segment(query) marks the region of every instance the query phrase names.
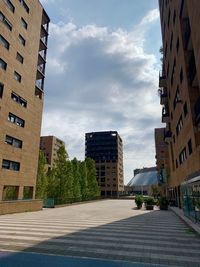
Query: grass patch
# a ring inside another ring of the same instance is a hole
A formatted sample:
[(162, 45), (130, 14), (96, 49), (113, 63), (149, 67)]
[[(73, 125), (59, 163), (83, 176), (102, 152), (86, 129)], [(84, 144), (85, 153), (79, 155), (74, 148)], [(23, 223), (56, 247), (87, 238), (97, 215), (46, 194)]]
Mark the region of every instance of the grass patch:
[(196, 233), (192, 228), (188, 228), (188, 229), (184, 231), (188, 234), (196, 234)]

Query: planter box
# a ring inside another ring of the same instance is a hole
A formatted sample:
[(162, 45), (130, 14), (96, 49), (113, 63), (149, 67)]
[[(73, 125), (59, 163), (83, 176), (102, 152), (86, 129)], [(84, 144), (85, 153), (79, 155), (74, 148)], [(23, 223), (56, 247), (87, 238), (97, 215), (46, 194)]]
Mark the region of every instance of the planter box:
[(162, 205), (160, 206), (160, 210), (168, 210), (168, 206)]
[(146, 210), (153, 210), (154, 208), (154, 206), (152, 205), (146, 205)]

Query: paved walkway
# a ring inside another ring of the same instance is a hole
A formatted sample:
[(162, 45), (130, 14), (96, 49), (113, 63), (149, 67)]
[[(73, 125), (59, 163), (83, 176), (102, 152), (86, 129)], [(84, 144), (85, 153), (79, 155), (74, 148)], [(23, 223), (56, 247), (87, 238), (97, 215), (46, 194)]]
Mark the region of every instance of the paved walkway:
[[(25, 266), (23, 262), (26, 261), (28, 266), (83, 266), (137, 266), (141, 263), (155, 264), (169, 266), (189, 266), (191, 267), (200, 266), (200, 238), (193, 232), (171, 211), (154, 211), (136, 210), (132, 200), (109, 200), (55, 209), (44, 210), (39, 212), (8, 215), (0, 216), (0, 258), (0, 267), (19, 266)], [(46, 263), (45, 259), (53, 256), (43, 256), (36, 254), (24, 254), (24, 252), (28, 253), (32, 252), (46, 254), (79, 257), (72, 259), (83, 263), (73, 265), (69, 262), (69, 258), (60, 257), (60, 260), (66, 260), (68, 264), (64, 265), (53, 265), (53, 257), (50, 261), (51, 265)], [(105, 261), (99, 261), (94, 264), (89, 259), (104, 259)], [(29, 265), (30, 259), (37, 260), (37, 264), (33, 265)], [(5, 251), (23, 251), (23, 253), (8, 253)], [(127, 265), (126, 261), (139, 263), (134, 265)], [(9, 265), (11, 261), (15, 265)], [(82, 256), (87, 259), (81, 260)], [(112, 262), (117, 260), (121, 262)]]

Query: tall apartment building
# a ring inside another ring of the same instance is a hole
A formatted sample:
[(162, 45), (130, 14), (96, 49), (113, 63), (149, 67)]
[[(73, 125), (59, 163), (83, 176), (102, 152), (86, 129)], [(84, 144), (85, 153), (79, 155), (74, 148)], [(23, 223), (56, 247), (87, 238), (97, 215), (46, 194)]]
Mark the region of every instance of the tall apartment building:
[(43, 104), (44, 86), (45, 68), (46, 60), (49, 18), (38, 0), (1, 0), (0, 3), (0, 125), (0, 201), (6, 199), (6, 193), (8, 189), (13, 189), (14, 193), (16, 199), (22, 199), (25, 193), (27, 197), (34, 198), (35, 192), (39, 147)]
[(159, 1), (163, 47), (163, 69), (159, 79), (159, 85), (161, 89), (161, 104), (163, 105), (162, 122), (166, 124), (167, 139), (169, 152), (170, 170), (170, 176), (167, 181), (168, 187), (168, 193), (171, 199), (174, 199), (177, 204), (181, 207), (181, 185), (184, 181), (190, 183), (196, 180), (196, 186), (200, 188), (200, 182), (197, 177), (200, 172), (200, 82), (200, 33), (199, 29), (200, 15), (200, 5), (199, 0), (178, 0), (174, 1), (160, 0)]
[(96, 132), (86, 133), (85, 138), (85, 157), (90, 158), (94, 160), (96, 164), (96, 174), (99, 187), (100, 187), (101, 195), (106, 197), (111, 196), (117, 196), (124, 190), (123, 167), (123, 149), (122, 140), (116, 131), (108, 131), (104, 132)]
[(48, 168), (50, 168), (50, 170), (53, 166), (57, 157), (57, 152), (61, 146), (65, 146), (65, 143), (61, 140), (54, 136), (41, 136), (40, 139), (40, 148), (44, 153), (46, 157)]
[(156, 164), (158, 176), (158, 184), (162, 186), (165, 192), (166, 190), (167, 177), (168, 179), (170, 174), (169, 157), (167, 141), (167, 138), (171, 138), (171, 136), (169, 137), (167, 132), (166, 132), (165, 128), (156, 128), (154, 132), (155, 141), (155, 145), (156, 157), (155, 155), (156, 160)]

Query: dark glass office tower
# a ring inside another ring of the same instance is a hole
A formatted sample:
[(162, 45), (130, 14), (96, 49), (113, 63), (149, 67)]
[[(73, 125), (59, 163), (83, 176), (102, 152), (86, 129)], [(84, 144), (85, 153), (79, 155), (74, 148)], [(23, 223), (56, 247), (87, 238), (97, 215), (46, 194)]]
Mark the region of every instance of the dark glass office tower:
[(119, 196), (120, 192), (124, 191), (123, 168), (123, 157), (122, 140), (116, 131), (108, 131), (104, 132), (96, 132), (86, 133), (85, 138), (85, 158), (91, 158), (95, 161), (96, 165), (96, 170), (97, 180), (101, 191), (101, 195), (106, 197), (113, 196)]

